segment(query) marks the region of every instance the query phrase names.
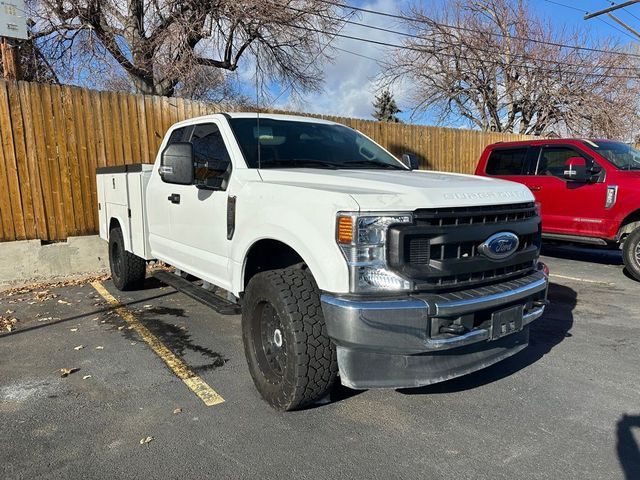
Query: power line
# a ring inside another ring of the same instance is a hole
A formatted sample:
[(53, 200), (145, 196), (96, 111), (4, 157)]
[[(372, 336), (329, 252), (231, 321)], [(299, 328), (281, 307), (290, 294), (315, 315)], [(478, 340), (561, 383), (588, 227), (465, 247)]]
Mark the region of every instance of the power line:
[[(579, 8), (569, 5), (552, 0), (544, 0), (545, 2), (556, 5), (579, 12), (585, 15), (587, 15), (589, 12)], [(634, 40), (638, 40), (627, 32), (628, 31), (623, 30), (616, 26), (608, 22), (600, 17), (597, 17), (597, 19), (609, 27), (631, 38)]]
[[(623, 11), (624, 11), (637, 20), (639, 20), (640, 22), (640, 17), (637, 16), (625, 7), (624, 6)], [(615, 2), (610, 2), (613, 3)]]
[(635, 4), (639, 2), (640, 0), (630, 0), (620, 4), (615, 4), (615, 2), (611, 2), (611, 6), (607, 8), (585, 15), (584, 18), (586, 20), (597, 17), (603, 14), (612, 12), (626, 7)]
[[(440, 45), (451, 46), (459, 46), (459, 43), (453, 43), (440, 39), (430, 39), (423, 36), (408, 33), (387, 28), (339, 18), (294, 7), (286, 6), (288, 9), (303, 13), (312, 14), (323, 18), (374, 30), (421, 40), (432, 40)], [(583, 64), (570, 63), (559, 60), (548, 60), (533, 56), (520, 53), (509, 52), (513, 57), (517, 57), (522, 59), (561, 65), (563, 66), (582, 67)], [(606, 68), (613, 70), (619, 70), (640, 72), (640, 68), (636, 67), (612, 66)], [(485, 53), (500, 55), (505, 52), (494, 50), (481, 50)]]
[[(437, 55), (423, 48), (414, 47), (396, 44), (344, 34), (336, 33), (335, 36), (342, 38), (399, 49), (432, 54)], [(613, 78), (633, 80), (639, 80), (640, 76), (602, 74), (586, 72), (563, 70), (539, 69), (547, 73), (562, 73), (586, 77), (601, 78)], [(333, 33), (313, 28), (292, 24), (286, 24), (290, 27), (307, 31), (329, 35)], [(476, 60), (469, 57), (452, 55), (442, 52), (438, 52), (439, 55), (466, 60)], [(498, 66), (503, 66), (500, 62), (486, 59), (484, 62)], [(532, 65), (518, 64), (511, 64), (512, 67), (517, 67), (530, 68)]]
[(379, 59), (363, 54), (346, 49), (339, 47), (334, 46), (333, 48), (340, 51), (356, 56), (376, 62), (379, 62)]
[(612, 54), (637, 58), (640, 58), (640, 54), (635, 54), (628, 52), (623, 52), (612, 50), (607, 50), (576, 45), (570, 45), (557, 42), (546, 41), (542, 40), (525, 37), (507, 35), (495, 32), (484, 32), (477, 29), (470, 28), (457, 25), (452, 25), (433, 21), (427, 22), (424, 20), (413, 18), (398, 14), (394, 14), (350, 5), (330, 0), (317, 0), (323, 3), (343, 8), (381, 16), (403, 20), (415, 23), (431, 23), (438, 26), (448, 28), (475, 33), (480, 33), (514, 40), (527, 41), (535, 43), (563, 48), (593, 52)]
[(631, 38), (635, 41), (637, 41), (637, 38), (631, 35), (627, 32), (599, 17), (595, 17), (603, 23), (607, 25), (611, 28)]
[(549, 3), (553, 4), (577, 11), (584, 14), (586, 14), (589, 12), (582, 9), (572, 6), (557, 2), (553, 0), (543, 0)]
[[(344, 28), (348, 19), (354, 15), (354, 12), (350, 12), (344, 19), (335, 19), (344, 22), (337, 31), (326, 43), (319, 51), (315, 56), (312, 61), (307, 64), (304, 68), (301, 73), (303, 73), (323, 54), (326, 49), (336, 37)], [(283, 89), (273, 101), (269, 103), (269, 108), (275, 104), (278, 99), (282, 97), (283, 94), (293, 86), (293, 79), (287, 87)]]

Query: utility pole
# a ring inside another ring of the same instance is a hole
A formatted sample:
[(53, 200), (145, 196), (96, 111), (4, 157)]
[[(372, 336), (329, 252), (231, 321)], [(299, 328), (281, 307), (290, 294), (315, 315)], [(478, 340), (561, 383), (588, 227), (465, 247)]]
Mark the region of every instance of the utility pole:
[(25, 5), (25, 0), (0, 0), (0, 50), (3, 69), (4, 79), (13, 81), (21, 79), (20, 72), (20, 55), (17, 41), (26, 39), (28, 38)]
[(597, 17), (603, 14), (609, 14), (614, 11), (640, 2), (640, 0), (631, 0), (618, 4), (614, 4), (607, 8), (591, 13), (589, 13), (584, 16), (584, 20), (586, 20)]
[(11, 80), (15, 81), (21, 79), (20, 64), (19, 51), (18, 47), (12, 44), (11, 40), (5, 37), (0, 37), (0, 47), (2, 59), (3, 71), (4, 80)]

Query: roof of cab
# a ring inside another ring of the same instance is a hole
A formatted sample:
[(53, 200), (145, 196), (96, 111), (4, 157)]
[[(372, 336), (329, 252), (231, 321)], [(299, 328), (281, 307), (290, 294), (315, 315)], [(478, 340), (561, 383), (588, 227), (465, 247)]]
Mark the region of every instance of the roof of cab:
[(494, 148), (511, 147), (531, 145), (535, 146), (553, 144), (574, 144), (595, 143), (607, 141), (613, 141), (606, 139), (598, 139), (576, 138), (543, 138), (539, 139), (535, 139), (512, 141), (498, 142), (488, 145), (487, 148)]
[(173, 126), (180, 126), (196, 124), (207, 120), (225, 118), (256, 118), (264, 119), (283, 120), (304, 122), (331, 125), (339, 125), (335, 122), (322, 119), (299, 115), (278, 114), (250, 112), (223, 112), (214, 114), (190, 118), (180, 122), (178, 122)]

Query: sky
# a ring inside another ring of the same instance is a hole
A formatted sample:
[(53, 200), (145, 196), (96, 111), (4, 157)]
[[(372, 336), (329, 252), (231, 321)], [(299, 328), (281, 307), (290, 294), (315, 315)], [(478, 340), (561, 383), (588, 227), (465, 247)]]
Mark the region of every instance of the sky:
[[(277, 98), (272, 107), (311, 113), (318, 113), (371, 119), (372, 103), (378, 90), (376, 78), (381, 69), (375, 60), (387, 54), (382, 47), (349, 39), (335, 38), (330, 45), (336, 47), (334, 61), (324, 65), (325, 82), (322, 91), (306, 95), (297, 101), (289, 97), (286, 85), (270, 85), (271, 101)], [(609, 36), (623, 43), (639, 41), (604, 15), (599, 19), (583, 20), (584, 13), (596, 11), (609, 6), (612, 2), (605, 0), (574, 1), (570, 0), (527, 0), (533, 9), (559, 27), (590, 29), (593, 44), (597, 45), (599, 39)], [(426, 114), (411, 117), (411, 110), (406, 89), (399, 87), (393, 91), (398, 105), (403, 111), (399, 118), (415, 123), (432, 124), (437, 120), (430, 115)], [(400, 44), (401, 36), (347, 24), (341, 32), (347, 35), (372, 38), (376, 40)], [(396, 13), (406, 2), (387, 0), (347, 0), (345, 3), (373, 10)], [(393, 19), (362, 12), (359, 17), (352, 20), (362, 23), (398, 30), (399, 26)], [(621, 19), (640, 30), (640, 3), (615, 12)], [(424, 4), (437, 8), (447, 0), (424, 0)], [(245, 71), (243, 77), (252, 75)]]

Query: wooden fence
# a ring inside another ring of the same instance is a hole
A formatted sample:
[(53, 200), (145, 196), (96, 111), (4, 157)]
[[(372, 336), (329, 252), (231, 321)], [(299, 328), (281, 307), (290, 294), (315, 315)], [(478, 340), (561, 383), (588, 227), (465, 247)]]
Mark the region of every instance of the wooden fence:
[[(93, 234), (98, 230), (95, 173), (97, 167), (135, 163), (152, 163), (167, 128), (174, 122), (191, 117), (223, 111), (226, 106), (182, 99), (95, 91), (73, 87), (20, 82), (0, 81), (0, 219), (0, 241), (35, 239), (50, 241), (64, 240), (69, 236)], [(422, 168), (471, 173), (484, 147), (492, 142), (524, 138), (517, 135), (493, 134), (474, 131), (402, 124), (393, 124), (330, 116), (320, 116), (360, 130), (396, 154), (413, 153), (420, 159)]]

